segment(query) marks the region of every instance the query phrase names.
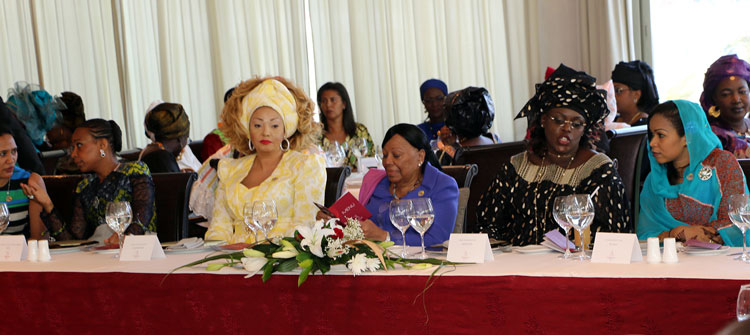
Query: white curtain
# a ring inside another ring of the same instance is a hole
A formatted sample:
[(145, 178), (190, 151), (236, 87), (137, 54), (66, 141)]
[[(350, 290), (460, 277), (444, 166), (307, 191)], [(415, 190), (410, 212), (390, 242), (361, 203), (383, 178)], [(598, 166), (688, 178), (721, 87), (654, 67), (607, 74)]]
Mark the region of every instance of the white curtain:
[[(396, 123), (420, 123), (426, 117), (420, 99), (419, 85), (426, 79), (439, 78), (446, 82), (451, 91), (470, 86), (482, 86), (487, 88), (495, 101), (496, 115), (493, 129), (507, 142), (517, 137), (511, 119), (523, 103), (517, 97), (528, 97), (530, 91), (526, 80), (511, 81), (511, 60), (523, 63), (524, 53), (510, 55), (509, 33), (506, 29), (504, 2), (479, 0), (463, 1), (439, 1), (425, 0), (403, 1), (356, 1), (328, 0), (311, 2), (310, 10), (318, 87), (327, 81), (341, 81), (350, 92), (358, 122), (365, 123), (376, 142), (380, 141), (387, 128)], [(526, 71), (520, 69), (519, 78), (527, 78)]]
[(29, 82), (40, 83), (34, 42), (34, 34), (31, 19), (31, 8), (28, 0), (5, 0), (0, 2), (0, 15), (3, 19), (0, 23), (0, 42), (0, 96), (7, 100), (8, 89), (12, 87), (14, 82), (21, 80)]

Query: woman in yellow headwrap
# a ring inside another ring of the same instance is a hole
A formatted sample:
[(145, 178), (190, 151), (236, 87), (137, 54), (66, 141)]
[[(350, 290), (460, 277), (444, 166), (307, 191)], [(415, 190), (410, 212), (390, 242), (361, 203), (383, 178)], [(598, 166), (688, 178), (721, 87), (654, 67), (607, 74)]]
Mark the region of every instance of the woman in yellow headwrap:
[(219, 185), (216, 190), (213, 217), (205, 239), (222, 240), (232, 243), (254, 241), (254, 235), (246, 228), (243, 218), (243, 209), (246, 204), (252, 205), (255, 201), (274, 200), (279, 218), (269, 237), (292, 236), (297, 225), (314, 223), (317, 210), (313, 202), (323, 203), (326, 177), (324, 158), (313, 151), (315, 141), (321, 130), (321, 125), (313, 121), (314, 105), (304, 92), (285, 79), (279, 77), (253, 78), (239, 84), (231, 98), (226, 102), (221, 117), (221, 130), (229, 139), (229, 144), (246, 155), (237, 159), (222, 159), (218, 166)]
[(190, 123), (188, 117), (182, 105), (158, 101), (152, 104), (146, 115), (144, 124), (147, 136), (153, 142), (142, 150), (139, 159), (147, 164), (152, 173), (190, 171), (197, 171), (201, 165), (188, 146)]

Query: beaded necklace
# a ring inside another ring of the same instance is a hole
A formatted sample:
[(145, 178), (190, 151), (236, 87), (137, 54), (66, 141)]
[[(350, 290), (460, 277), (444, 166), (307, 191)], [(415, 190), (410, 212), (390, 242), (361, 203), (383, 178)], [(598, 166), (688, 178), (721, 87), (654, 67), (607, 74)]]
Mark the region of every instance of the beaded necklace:
[[(407, 194), (412, 191), (414, 190), (421, 185), (422, 179), (422, 177), (419, 177), (415, 183), (412, 186), (406, 193)], [(396, 193), (396, 184), (394, 183), (391, 184), (392, 190), (391, 192), (393, 197), (396, 200), (400, 200)]]

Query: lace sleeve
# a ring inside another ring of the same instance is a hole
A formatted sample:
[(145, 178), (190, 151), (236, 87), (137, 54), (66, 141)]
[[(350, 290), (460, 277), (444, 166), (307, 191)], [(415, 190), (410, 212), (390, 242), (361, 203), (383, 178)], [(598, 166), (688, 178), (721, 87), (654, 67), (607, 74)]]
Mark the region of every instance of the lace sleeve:
[(90, 236), (86, 236), (87, 225), (85, 220), (82, 205), (77, 195), (74, 201), (73, 217), (70, 225), (66, 224), (55, 206), (50, 214), (44, 211), (40, 214), (42, 221), (49, 233), (49, 235), (57, 240), (84, 239), (88, 238)]
[(156, 231), (154, 212), (154, 184), (150, 175), (142, 174), (130, 176), (132, 188), (132, 195), (131, 208), (133, 212), (133, 218), (131, 224), (126, 231), (126, 234), (143, 234), (146, 230)]

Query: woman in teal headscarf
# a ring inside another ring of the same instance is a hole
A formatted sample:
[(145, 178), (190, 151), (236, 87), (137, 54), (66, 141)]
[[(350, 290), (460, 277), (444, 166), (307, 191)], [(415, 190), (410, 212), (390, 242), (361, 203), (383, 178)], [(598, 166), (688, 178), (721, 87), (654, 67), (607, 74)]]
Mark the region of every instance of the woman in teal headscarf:
[(729, 195), (747, 193), (743, 172), (731, 152), (721, 150), (721, 143), (711, 129), (704, 112), (698, 104), (682, 100), (675, 100), (661, 104), (654, 108), (649, 117), (649, 154), (651, 171), (646, 180), (641, 195), (641, 208), (637, 229), (638, 238), (643, 240), (649, 237), (673, 237), (683, 241), (694, 239), (707, 242), (722, 243), (731, 246), (742, 246), (742, 233), (729, 221), (727, 200)]

